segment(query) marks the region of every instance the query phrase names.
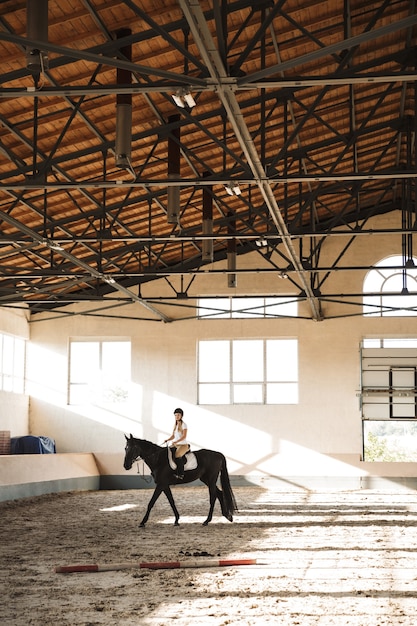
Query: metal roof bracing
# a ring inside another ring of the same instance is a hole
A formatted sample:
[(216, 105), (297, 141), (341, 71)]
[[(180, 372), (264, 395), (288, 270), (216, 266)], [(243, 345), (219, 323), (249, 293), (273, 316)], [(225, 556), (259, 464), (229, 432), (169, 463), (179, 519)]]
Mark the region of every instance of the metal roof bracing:
[[(295, 291), (308, 302), (311, 319), (320, 320), (327, 277), (342, 267), (344, 254), (353, 239), (367, 232), (369, 218), (399, 210), (402, 218), (395, 235), (403, 238), (404, 264), (411, 253), (416, 214), (416, 6), (414, 0), (332, 0), (260, 0), (256, 2), (213, 0), (5, 0), (0, 9), (0, 306), (29, 306), (32, 315), (75, 302), (139, 302), (148, 318), (170, 321), (164, 310), (165, 298), (149, 300), (141, 296), (144, 284), (159, 278), (185, 277), (188, 286), (172, 297), (187, 296), (187, 289), (201, 273), (217, 272), (212, 262), (225, 260), (228, 277), (239, 275), (239, 256), (251, 252), (260, 258), (259, 272), (286, 273)], [(320, 266), (322, 241), (336, 233), (349, 236), (333, 265)]]

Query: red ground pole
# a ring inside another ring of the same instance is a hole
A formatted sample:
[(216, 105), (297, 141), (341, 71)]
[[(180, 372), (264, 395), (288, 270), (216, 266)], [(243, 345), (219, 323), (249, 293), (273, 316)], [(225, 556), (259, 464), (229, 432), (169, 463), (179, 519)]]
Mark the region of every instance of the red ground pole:
[(154, 562), (106, 564), (79, 564), (63, 566), (58, 566), (54, 569), (56, 573), (96, 572), (109, 571), (138, 568), (155, 569), (199, 568), (212, 567), (226, 567), (231, 566), (254, 565), (257, 563), (257, 559), (196, 559), (198, 560), (180, 561)]

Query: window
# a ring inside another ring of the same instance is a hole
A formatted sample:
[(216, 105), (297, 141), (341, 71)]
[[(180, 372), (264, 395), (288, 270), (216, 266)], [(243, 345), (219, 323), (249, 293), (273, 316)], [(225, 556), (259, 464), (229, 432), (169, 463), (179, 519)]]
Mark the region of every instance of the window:
[(394, 256), (382, 260), (376, 264), (374, 268), (368, 272), (363, 285), (363, 314), (369, 316), (417, 316), (417, 259), (411, 260), (410, 266), (403, 270), (403, 258), (399, 256)]
[(124, 403), (128, 401), (130, 382), (131, 356), (131, 346), (130, 341), (122, 340), (97, 340), (93, 341), (85, 340), (72, 340), (70, 344), (69, 361), (69, 404), (92, 404), (106, 406), (118, 403)]
[(281, 298), (275, 297), (254, 297), (234, 298), (230, 297), (220, 298), (211, 298), (199, 299), (198, 304), (198, 317), (201, 319), (220, 319), (255, 318), (264, 319), (268, 318), (297, 317), (297, 300), (286, 296)]
[(298, 343), (296, 339), (256, 340), (237, 340), (205, 340), (198, 343), (198, 404), (296, 404), (298, 400)]
[(415, 419), (414, 422), (405, 420), (397, 421), (375, 421), (364, 422), (364, 460), (368, 462), (417, 462), (417, 424)]
[(380, 339), (365, 339), (362, 344), (361, 353), (361, 408), (362, 412), (364, 461), (417, 461), (417, 338), (382, 338)]
[(24, 393), (25, 352), (26, 346), (25, 340), (15, 336), (4, 334), (0, 334), (0, 388), (4, 391), (8, 391), (16, 393)]

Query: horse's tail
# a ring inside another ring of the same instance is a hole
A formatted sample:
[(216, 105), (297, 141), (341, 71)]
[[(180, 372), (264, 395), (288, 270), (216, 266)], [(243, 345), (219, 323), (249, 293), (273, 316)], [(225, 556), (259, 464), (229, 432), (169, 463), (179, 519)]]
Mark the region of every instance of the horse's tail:
[(226, 458), (223, 456), (221, 469), (220, 476), (220, 481), (222, 489), (222, 496), (223, 500), (222, 513), (229, 521), (233, 521), (233, 513), (238, 510), (235, 498), (231, 487), (230, 480), (227, 468)]

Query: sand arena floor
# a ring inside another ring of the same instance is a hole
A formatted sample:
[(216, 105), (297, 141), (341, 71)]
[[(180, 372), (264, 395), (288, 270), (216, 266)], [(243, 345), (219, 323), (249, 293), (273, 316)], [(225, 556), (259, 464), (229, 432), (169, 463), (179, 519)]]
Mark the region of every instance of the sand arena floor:
[[(141, 490), (66, 493), (0, 503), (1, 623), (10, 626), (47, 625), (200, 626), (320, 625), (325, 626), (414, 626), (417, 622), (417, 494), (410, 491), (285, 491), (252, 487), (234, 488), (239, 510), (232, 524), (222, 518), (217, 504), (213, 521), (207, 528), (202, 526), (208, 510), (208, 493), (204, 486), (177, 487), (173, 491), (181, 516), (180, 527), (174, 527), (172, 514), (164, 495), (158, 501), (144, 530), (138, 527), (151, 491)], [(256, 558), (258, 564), (232, 567), (202, 567), (152, 570), (136, 567), (143, 562)], [(77, 564), (121, 564), (132, 563), (132, 568), (105, 572), (60, 574), (54, 570), (58, 566)]]

